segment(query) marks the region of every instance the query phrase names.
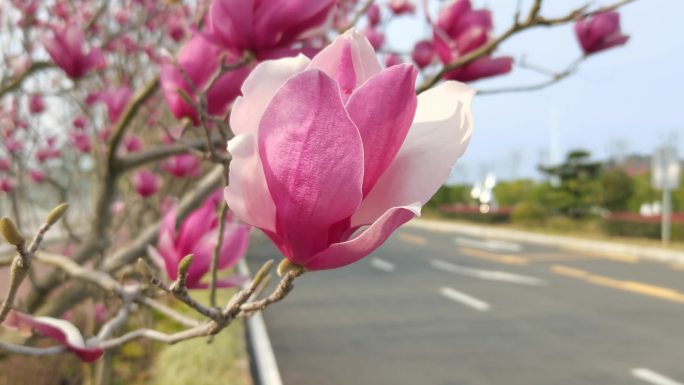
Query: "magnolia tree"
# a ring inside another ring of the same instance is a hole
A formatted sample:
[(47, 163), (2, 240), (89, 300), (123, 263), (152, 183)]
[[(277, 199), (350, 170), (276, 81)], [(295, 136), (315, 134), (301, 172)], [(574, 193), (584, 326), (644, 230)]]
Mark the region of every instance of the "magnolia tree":
[[(471, 101), (476, 91), (465, 83), (510, 73), (515, 60), (496, 52), (512, 36), (531, 29), (572, 23), (585, 60), (597, 52), (626, 43), (616, 10), (630, 0), (601, 5), (588, 4), (554, 17), (545, 16), (542, 0), (520, 2), (509, 27), (493, 35), (492, 13), (465, 0), (440, 5), (438, 10), (404, 0), (384, 2), (344, 0), (230, 0), (198, 1), (114, 0), (110, 1), (14, 0), (0, 4), (0, 202), (2, 235), (10, 245), (1, 258), (7, 285), (0, 311), (0, 322), (7, 328), (0, 349), (13, 354), (44, 356), (71, 352), (86, 362), (97, 361), (106, 351), (142, 338), (167, 343), (215, 335), (234, 322), (283, 299), (292, 289), (294, 280), (306, 272), (338, 268), (356, 262), (380, 246), (396, 228), (415, 217), (448, 176), (453, 165), (466, 149), (472, 131)], [(277, 269), (279, 282), (272, 292), (265, 292), (273, 262), (267, 263), (253, 276), (218, 274), (245, 257), (252, 226), (266, 234), (283, 255)], [(384, 31), (397, 18), (415, 18), (428, 27), (411, 53), (393, 52)], [(139, 312), (154, 312), (183, 327), (171, 333), (131, 319)], [(516, 91), (545, 87), (575, 72), (579, 61), (542, 83), (510, 89)], [(95, 326), (86, 334), (73, 315), (87, 303)], [(220, 288), (237, 288), (228, 303), (218, 303), (216, 293)], [(195, 299), (194, 290), (209, 290), (207, 304)], [(189, 306), (195, 316), (180, 312), (174, 301)], [(53, 346), (45, 346), (36, 336), (53, 339)]]

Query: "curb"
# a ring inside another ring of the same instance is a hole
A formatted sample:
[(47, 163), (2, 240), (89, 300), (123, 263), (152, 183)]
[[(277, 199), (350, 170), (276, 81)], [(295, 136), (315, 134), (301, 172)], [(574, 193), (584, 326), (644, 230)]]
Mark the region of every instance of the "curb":
[[(280, 373), (277, 364), (275, 356), (261, 312), (258, 312), (247, 319), (245, 323), (248, 349), (250, 356), (250, 367), (251, 365), (254, 380), (256, 385), (283, 385)], [(251, 276), (249, 269), (244, 259), (242, 259), (237, 266), (237, 269), (240, 274), (246, 276)]]
[(684, 252), (654, 247), (632, 245), (621, 243), (584, 239), (566, 236), (550, 235), (528, 232), (519, 230), (501, 229), (475, 225), (424, 219), (414, 219), (404, 226), (441, 232), (466, 234), (471, 236), (497, 238), (512, 241), (525, 242), (589, 252), (626, 254), (630, 254), (642, 258), (665, 263), (684, 263)]

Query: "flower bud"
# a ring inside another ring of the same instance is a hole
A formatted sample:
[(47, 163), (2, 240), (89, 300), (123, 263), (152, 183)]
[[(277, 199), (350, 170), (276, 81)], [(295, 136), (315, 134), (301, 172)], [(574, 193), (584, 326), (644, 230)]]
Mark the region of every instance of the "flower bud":
[(0, 219), (0, 232), (9, 244), (16, 246), (20, 246), (24, 244), (25, 240), (13, 221), (5, 216)]

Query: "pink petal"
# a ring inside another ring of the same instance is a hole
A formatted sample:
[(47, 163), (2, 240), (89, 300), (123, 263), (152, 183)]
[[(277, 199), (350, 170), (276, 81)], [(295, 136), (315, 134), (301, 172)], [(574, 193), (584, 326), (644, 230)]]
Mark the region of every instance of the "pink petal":
[(420, 215), (421, 203), (416, 203), (409, 206), (391, 208), (376, 221), (359, 235), (355, 238), (346, 242), (338, 243), (332, 245), (309, 260), (303, 265), (310, 270), (320, 270), (337, 268), (351, 264), (363, 258), (382, 245), (393, 232), (400, 226), (415, 217)]
[(47, 317), (33, 317), (27, 314), (11, 311), (5, 323), (6, 326), (22, 329), (32, 329), (54, 340), (65, 347), (71, 352), (78, 356), (82, 361), (89, 362), (94, 362), (102, 356), (104, 351), (98, 348), (88, 348), (79, 330), (72, 324), (64, 320)]
[(305, 70), (310, 60), (302, 55), (292, 58), (287, 58), (262, 62), (254, 69), (244, 82), (241, 89), (243, 97), (238, 97), (233, 106), (230, 121), (231, 128), (236, 135), (248, 133), (256, 134), (261, 117), (273, 97), (282, 85), (291, 77)]
[(245, 225), (231, 222), (225, 224), (224, 236), (221, 249), (220, 251), (218, 265), (219, 269), (225, 269), (233, 266), (241, 259), (245, 256), (249, 243), (250, 227)]
[(424, 92), (418, 96), (418, 104), (415, 118), (404, 143), (393, 161), (364, 200), (361, 206), (352, 219), (352, 227), (373, 223), (390, 208), (404, 206), (417, 202), (424, 204), (448, 178), (452, 167), (465, 150), (470, 139), (472, 127), (471, 102), (475, 91), (463, 83), (448, 81), (434, 88)]
[(225, 190), (225, 198), (232, 211), (243, 221), (253, 226), (266, 230), (275, 231), (275, 206), (268, 190), (258, 150), (256, 137), (259, 124), (266, 108), (275, 94), (289, 78), (305, 69), (311, 60), (302, 55), (297, 57), (263, 62), (256, 67), (242, 85), (242, 92), (244, 96), (237, 98), (233, 105), (230, 121), (231, 126), (237, 137), (228, 142), (228, 150), (233, 156), (229, 173), (230, 184)]
[(417, 71), (411, 64), (403, 64), (389, 68), (371, 78), (352, 95), (347, 104), (346, 108), (349, 115), (361, 134), (364, 148), (364, 172), (363, 193), (365, 197), (394, 158), (403, 143), (415, 115), (417, 100), (414, 89)]
[(313, 68), (320, 69), (334, 79), (340, 79), (338, 72), (340, 68), (339, 65), (348, 46), (351, 47), (353, 66), (355, 71), (356, 83), (356, 88), (367, 81), (370, 78), (382, 70), (380, 63), (378, 61), (373, 48), (366, 37), (355, 29), (351, 29), (338, 37), (328, 46), (312, 59), (309, 69)]
[(358, 131), (344, 109), (337, 84), (334, 80), (319, 70), (308, 70), (290, 79), (274, 97), (262, 118), (259, 130), (259, 151), (263, 164), (268, 187), (276, 207), (276, 229), (285, 246), (281, 251), (295, 263), (308, 258), (327, 247), (329, 232), (335, 224), (351, 216), (360, 203), (362, 195), (363, 167), (363, 145)]

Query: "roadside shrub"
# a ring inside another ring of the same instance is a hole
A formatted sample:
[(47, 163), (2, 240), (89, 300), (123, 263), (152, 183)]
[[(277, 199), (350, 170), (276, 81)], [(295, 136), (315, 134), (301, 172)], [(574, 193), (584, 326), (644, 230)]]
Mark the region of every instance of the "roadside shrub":
[(528, 202), (522, 202), (515, 205), (511, 212), (511, 222), (527, 225), (543, 225), (546, 219), (547, 211), (545, 207), (539, 203), (527, 201)]

